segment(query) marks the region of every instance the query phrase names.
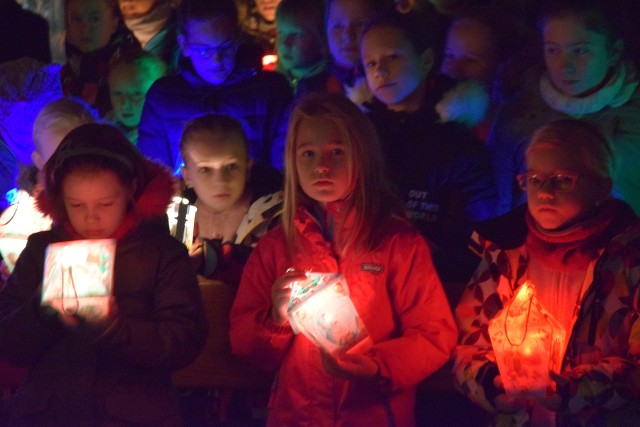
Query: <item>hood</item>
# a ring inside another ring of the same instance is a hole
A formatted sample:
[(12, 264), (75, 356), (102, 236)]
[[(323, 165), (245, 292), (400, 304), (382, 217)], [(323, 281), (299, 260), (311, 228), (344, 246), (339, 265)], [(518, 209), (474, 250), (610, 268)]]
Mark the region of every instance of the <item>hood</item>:
[[(120, 227), (112, 237), (119, 239), (127, 235), (142, 224), (166, 215), (167, 209), (176, 190), (177, 184), (176, 180), (165, 167), (149, 160), (146, 166), (144, 188), (135, 201), (133, 207), (127, 215)], [(82, 238), (71, 227), (66, 216), (59, 213), (55, 208), (55, 203), (48, 195), (46, 191), (41, 191), (36, 198), (36, 207), (44, 214), (51, 216), (54, 225), (62, 226), (75, 238)]]

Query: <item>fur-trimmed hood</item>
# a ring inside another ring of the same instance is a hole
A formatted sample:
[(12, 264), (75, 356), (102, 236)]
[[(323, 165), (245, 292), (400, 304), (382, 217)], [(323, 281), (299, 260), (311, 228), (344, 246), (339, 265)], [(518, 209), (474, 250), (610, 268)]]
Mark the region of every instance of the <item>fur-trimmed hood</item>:
[[(127, 235), (141, 224), (164, 216), (175, 192), (177, 183), (167, 168), (152, 161), (147, 161), (145, 174), (147, 178), (142, 191), (136, 199), (132, 208), (117, 231), (112, 237), (119, 239)], [(51, 217), (55, 226), (61, 226), (75, 238), (81, 237), (71, 228), (67, 216), (55, 208), (56, 205), (45, 189), (36, 196), (36, 207), (43, 213)]]

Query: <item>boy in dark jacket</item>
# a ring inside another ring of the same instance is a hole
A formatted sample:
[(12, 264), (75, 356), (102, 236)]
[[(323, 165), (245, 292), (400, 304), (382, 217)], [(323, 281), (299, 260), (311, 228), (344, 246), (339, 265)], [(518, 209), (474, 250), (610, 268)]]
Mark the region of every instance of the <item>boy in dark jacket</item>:
[(282, 152), (272, 152), (272, 147), (283, 147), (276, 141), (283, 140), (286, 129), (286, 110), (292, 96), (287, 79), (276, 73), (261, 71), (245, 64), (245, 48), (238, 43), (239, 33), (236, 8), (233, 0), (226, 0), (213, 3), (200, 0), (185, 0), (178, 10), (178, 41), (182, 54), (182, 71), (178, 74), (162, 78), (155, 83), (148, 92), (139, 128), (139, 148), (145, 155), (158, 160), (178, 172), (182, 162), (179, 152), (180, 135), (185, 124), (191, 119), (208, 112), (230, 115), (243, 123), (249, 139), (249, 152), (252, 160), (282, 169)]

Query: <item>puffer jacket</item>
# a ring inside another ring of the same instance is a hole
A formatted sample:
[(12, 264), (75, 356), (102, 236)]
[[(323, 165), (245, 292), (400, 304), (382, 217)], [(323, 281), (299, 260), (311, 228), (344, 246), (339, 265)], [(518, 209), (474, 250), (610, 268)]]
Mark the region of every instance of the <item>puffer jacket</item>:
[(552, 86), (546, 73), (535, 74), (527, 80), (521, 93), (501, 109), (492, 128), (487, 140), (499, 193), (499, 214), (504, 213), (526, 202), (526, 196), (517, 185), (515, 177), (519, 174), (526, 172), (525, 154), (534, 131), (539, 127), (552, 121), (571, 118), (583, 120), (597, 128), (607, 140), (613, 155), (613, 181), (615, 194), (630, 205), (636, 213), (640, 215), (640, 177), (637, 165), (640, 160), (640, 127), (638, 119), (640, 112), (640, 95), (639, 80), (634, 67), (630, 64), (621, 63), (617, 72), (608, 84), (597, 92), (587, 97), (569, 97), (560, 93)]
[[(596, 251), (601, 254), (597, 259), (592, 279), (577, 306), (579, 310), (571, 331), (566, 332), (571, 336), (560, 373), (568, 380), (566, 384), (558, 386), (556, 392), (562, 397), (562, 405), (556, 416), (556, 425), (631, 426), (640, 424), (640, 299), (640, 225), (628, 206), (619, 206), (610, 227), (603, 236), (615, 235), (612, 239), (605, 238)], [(481, 264), (466, 288), (455, 311), (460, 334), (459, 343), (455, 352), (454, 374), (460, 390), (475, 403), (495, 415), (495, 425), (526, 425), (529, 419), (528, 412), (500, 413), (494, 404), (495, 397), (505, 391), (496, 387), (493, 381), (498, 371), (488, 331), (488, 323), (513, 296), (526, 277), (529, 253), (522, 241), (526, 236), (524, 217), (526, 206), (508, 215), (512, 219), (519, 217), (503, 227), (513, 230), (512, 235), (520, 235), (520, 245), (504, 243), (502, 247), (477, 235), (477, 243), (483, 250)]]
[(109, 325), (93, 326), (83, 322), (76, 328), (66, 328), (55, 313), (40, 306), (40, 300), (46, 249), (49, 244), (77, 239), (69, 225), (56, 218), (44, 191), (38, 197), (38, 206), (54, 218), (53, 230), (32, 234), (7, 283), (0, 293), (0, 356), (29, 368), (28, 376), (7, 405), (10, 423), (22, 425), (102, 425), (106, 423), (161, 425), (180, 425), (179, 404), (170, 382), (170, 372), (192, 362), (203, 346), (207, 328), (196, 276), (185, 247), (169, 234), (165, 211), (173, 193), (173, 180), (168, 172), (156, 165), (149, 165), (151, 179), (116, 233), (117, 239), (113, 291), (118, 310), (115, 321)]
[(147, 95), (139, 127), (138, 147), (143, 154), (168, 166), (175, 172), (179, 170), (182, 161), (179, 151), (180, 139), (184, 126), (189, 120), (206, 113), (214, 113), (230, 115), (242, 123), (248, 138), (250, 158), (265, 165), (269, 165), (281, 170), (283, 166), (284, 152), (273, 152), (272, 147), (283, 148), (286, 131), (288, 106), (292, 98), (292, 92), (285, 77), (275, 72), (257, 71), (251, 68), (238, 66), (223, 84), (215, 85), (208, 84), (199, 77), (188, 63), (181, 73), (161, 78), (152, 85)]
[(477, 257), (466, 250), (474, 222), (494, 217), (497, 193), (488, 152), (483, 143), (472, 135), (470, 130), (461, 124), (453, 121), (441, 122), (435, 107), (456, 83), (447, 79), (434, 77), (430, 79), (425, 101), (418, 111), (410, 113), (393, 111), (377, 100), (367, 104), (368, 114), (380, 136), (388, 173), (399, 197), (404, 201), (410, 219), (428, 240), (431, 245), (435, 266), (443, 281), (467, 281), (479, 261)]
[[(381, 425), (410, 426), (414, 424), (414, 409), (416, 385), (443, 365), (449, 358), (457, 333), (447, 301), (423, 238), (405, 222), (393, 219), (387, 226), (387, 236), (378, 250), (341, 257), (332, 248), (333, 244), (324, 239), (321, 227), (309, 213), (301, 210), (295, 222), (303, 248), (291, 257), (282, 226), (278, 226), (263, 236), (247, 262), (230, 318), (231, 326), (230, 336), (233, 352), (266, 370), (279, 371), (270, 399), (268, 426), (330, 426)], [(379, 378), (367, 380), (346, 380), (332, 376), (324, 370), (319, 349), (302, 334), (295, 335), (289, 325), (277, 326), (271, 319), (271, 285), (290, 267), (303, 271), (343, 273), (348, 285), (351, 298), (373, 341), (373, 346), (369, 353), (379, 367)], [(341, 208), (339, 202), (328, 205), (328, 215), (332, 216)]]

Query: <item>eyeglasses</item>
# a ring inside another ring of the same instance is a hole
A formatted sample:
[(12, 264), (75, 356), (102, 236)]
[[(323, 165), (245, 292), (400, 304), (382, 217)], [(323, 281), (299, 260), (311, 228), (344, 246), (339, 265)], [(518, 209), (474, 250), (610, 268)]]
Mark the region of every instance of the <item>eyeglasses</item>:
[(238, 45), (235, 40), (230, 39), (217, 46), (211, 46), (199, 44), (188, 44), (189, 49), (196, 53), (200, 57), (204, 59), (208, 59), (214, 56), (229, 57), (235, 55)]
[(542, 189), (545, 183), (549, 182), (551, 189), (558, 192), (571, 192), (575, 187), (577, 176), (576, 174), (566, 173), (560, 173), (548, 176), (544, 176), (534, 173), (526, 173), (524, 174), (519, 174), (516, 178), (520, 188), (524, 191), (526, 191), (531, 188)]

